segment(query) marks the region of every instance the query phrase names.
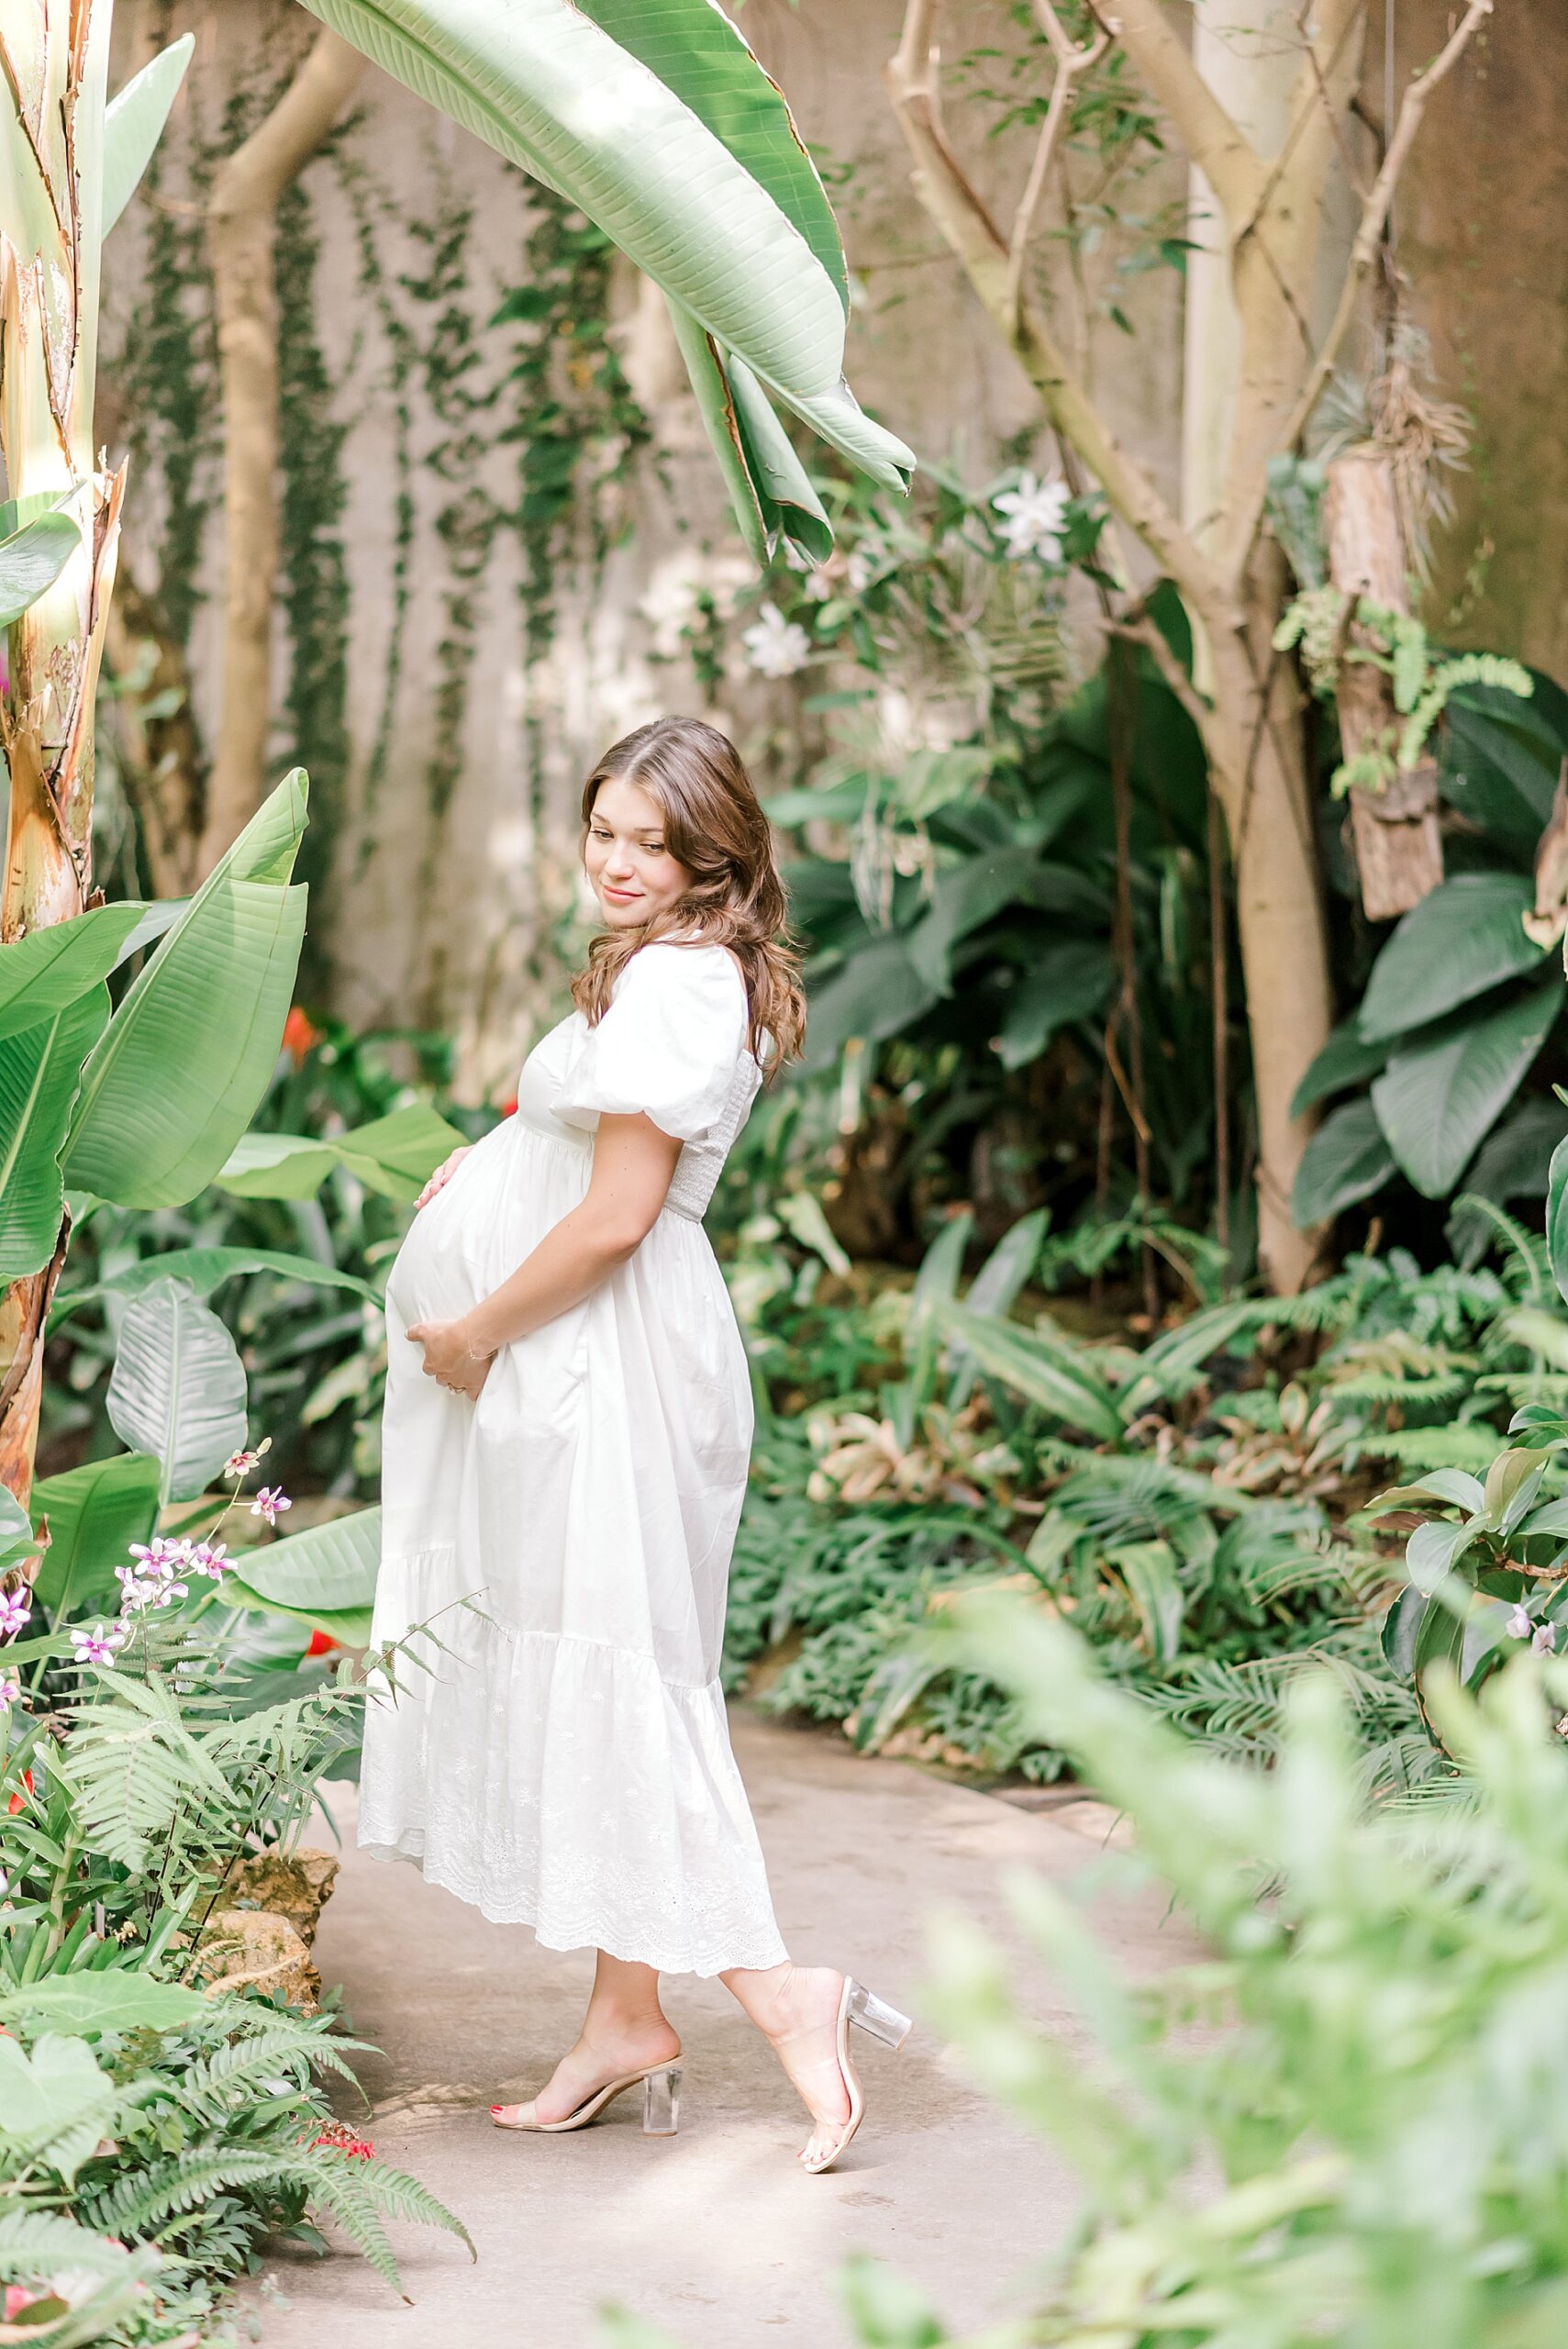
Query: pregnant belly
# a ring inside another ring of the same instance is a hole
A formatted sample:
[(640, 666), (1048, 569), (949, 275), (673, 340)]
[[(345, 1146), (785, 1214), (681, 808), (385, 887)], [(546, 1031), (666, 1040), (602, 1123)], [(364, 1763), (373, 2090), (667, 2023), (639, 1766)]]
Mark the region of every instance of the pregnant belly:
[(483, 1179), (487, 1171), (469, 1159), (433, 1200), (417, 1213), (388, 1278), (388, 1296), (406, 1323), (453, 1319), (472, 1309), (495, 1284), (487, 1276), (478, 1251), (485, 1245), (491, 1218), (475, 1194), (490, 1187)]

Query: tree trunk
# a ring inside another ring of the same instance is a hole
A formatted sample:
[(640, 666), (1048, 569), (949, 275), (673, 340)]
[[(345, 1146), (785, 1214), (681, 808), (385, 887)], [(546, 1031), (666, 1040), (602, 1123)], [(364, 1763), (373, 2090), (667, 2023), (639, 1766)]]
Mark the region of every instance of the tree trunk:
[(1299, 694), (1293, 670), (1271, 650), (1283, 584), (1283, 563), (1275, 549), (1263, 548), (1249, 574), (1249, 612), (1244, 631), (1211, 632), (1217, 696), (1204, 729), (1213, 788), (1222, 807), (1230, 844), (1258, 1126), (1259, 1258), (1264, 1275), (1276, 1293), (1294, 1294), (1307, 1281), (1318, 1253), (1319, 1234), (1297, 1230), (1290, 1213), (1293, 1185), (1315, 1120), (1292, 1115), (1291, 1101), (1308, 1066), (1328, 1040), (1332, 1025), (1332, 996), (1312, 794), (1309, 788)]
[(170, 632), (156, 600), (142, 594), (128, 573), (120, 577), (109, 619), (106, 661), (117, 688), (110, 710), (120, 774), (134, 817), (154, 896), (187, 895), (197, 881), (196, 862), (205, 803), (205, 762), (192, 706), (192, 683), (183, 648)]
[[(1434, 761), (1425, 759), (1413, 770), (1392, 778), (1382, 790), (1355, 785), (1351, 792), (1351, 821), (1364, 910), (1371, 920), (1383, 920), (1408, 911), (1443, 880), (1443, 860), (1438, 817), (1438, 771)], [(1330, 581), (1343, 594), (1402, 614), (1408, 611), (1407, 568), (1390, 458), (1372, 449), (1350, 452), (1329, 464), (1326, 512)], [(1387, 674), (1369, 662), (1340, 660), (1336, 695), (1343, 754), (1348, 763), (1367, 750), (1396, 742), (1400, 722)], [(1351, 626), (1350, 642), (1364, 642), (1366, 631)]]
[(360, 74), (364, 59), (336, 34), (323, 30), (277, 107), (217, 173), (208, 209), (208, 240), (214, 277), (225, 436), (223, 499), (226, 528), (221, 713), (197, 866), (204, 875), (232, 843), (262, 798), (270, 713), (272, 605), (278, 561), (278, 305), (272, 253), (277, 200), (319, 147), (339, 117)]
[[(10, 498), (56, 501), (79, 525), (81, 543), (52, 586), (9, 629), (0, 740), (9, 777), (6, 859), (0, 901), (0, 937), (8, 942), (80, 913), (90, 893), (95, 690), (115, 571), (125, 474), (96, 471), (94, 432), (104, 113), (110, 26), (108, 0), (34, 0), (3, 10), (0, 139), (7, 194), (0, 219), (0, 445)], [(50, 1264), (11, 1286), (0, 1299), (0, 1479), (24, 1501), (30, 1486), (41, 1389), (43, 1328), (66, 1243), (64, 1223)]]

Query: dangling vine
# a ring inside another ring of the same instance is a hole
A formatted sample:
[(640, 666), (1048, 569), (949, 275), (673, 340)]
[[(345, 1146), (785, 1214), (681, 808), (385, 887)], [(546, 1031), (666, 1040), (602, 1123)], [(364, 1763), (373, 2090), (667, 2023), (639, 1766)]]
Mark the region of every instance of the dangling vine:
[[(347, 718), (349, 581), (342, 525), (348, 496), (342, 453), (347, 427), (337, 413), (337, 393), (318, 336), (315, 295), (319, 246), (311, 195), (302, 181), (284, 189), (277, 207), (273, 262), (279, 284), (289, 288), (288, 328), (279, 345), (280, 597), (290, 653), (284, 714), (287, 740), (281, 765), (303, 764), (311, 775), (311, 820), (300, 855), (300, 875), (318, 890), (327, 883), (345, 810), (350, 747)], [(306, 937), (305, 985), (318, 993), (328, 974), (323, 945), (328, 925), (317, 920)]]

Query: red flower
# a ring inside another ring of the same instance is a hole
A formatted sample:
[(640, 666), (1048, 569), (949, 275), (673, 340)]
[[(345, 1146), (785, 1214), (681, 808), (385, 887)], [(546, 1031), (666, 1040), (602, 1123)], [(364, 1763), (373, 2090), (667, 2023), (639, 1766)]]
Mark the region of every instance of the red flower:
[(517, 1113), (518, 1105), (515, 1093), (498, 1105), (500, 1116), (504, 1119), (509, 1118)]
[(315, 1026), (302, 1008), (296, 1005), (290, 1009), (283, 1030), (282, 1048), (293, 1060), (296, 1069), (302, 1068), (307, 1054), (321, 1041), (324, 1031)]
[(321, 2147), (341, 2151), (350, 2158), (373, 2158), (374, 2153), (373, 2143), (357, 2135), (343, 2123), (334, 2121), (326, 2124), (315, 2137), (299, 2141), (307, 2144), (307, 2150)]
[(305, 1654), (307, 1659), (323, 1655), (339, 1649), (343, 1644), (318, 1628), (313, 1631)]
[[(21, 1811), (24, 1806), (24, 1798), (22, 1792), (14, 1790), (9, 1798), (7, 1808), (9, 1814), (14, 1815)], [(30, 1768), (23, 1773), (23, 1787), (29, 1797), (34, 1792), (34, 1776)]]

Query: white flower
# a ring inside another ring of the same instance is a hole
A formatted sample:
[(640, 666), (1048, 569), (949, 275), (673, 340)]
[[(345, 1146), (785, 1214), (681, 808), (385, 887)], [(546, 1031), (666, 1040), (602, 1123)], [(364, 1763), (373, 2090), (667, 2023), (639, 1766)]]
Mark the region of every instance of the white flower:
[(996, 495), (991, 501), (995, 510), (1005, 518), (1003, 529), (1008, 555), (1016, 561), (1036, 556), (1051, 563), (1062, 560), (1062, 537), (1070, 497), (1066, 486), (1059, 482), (1041, 482), (1031, 473), (1021, 473), (1016, 489)]
[(876, 576), (877, 567), (874, 558), (866, 549), (857, 547), (848, 557), (846, 567), (846, 584), (852, 595), (862, 596)]
[(809, 600), (819, 603), (827, 602), (834, 593), (834, 582), (825, 567), (812, 569), (803, 584), (803, 592)]
[(1531, 1643), (1534, 1652), (1540, 1653), (1551, 1653), (1556, 1648), (1556, 1628), (1551, 1622), (1542, 1622), (1536, 1629)]
[(758, 620), (740, 634), (751, 666), (765, 677), (780, 678), (798, 673), (807, 664), (811, 645), (805, 629), (796, 623), (786, 621), (781, 611), (770, 601), (762, 605)]
[(1529, 1638), (1533, 1628), (1531, 1619), (1523, 1602), (1516, 1603), (1507, 1620), (1506, 1629), (1509, 1636), (1520, 1640)]

